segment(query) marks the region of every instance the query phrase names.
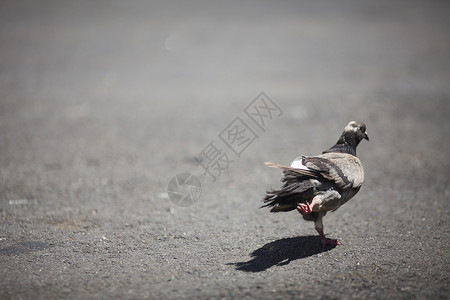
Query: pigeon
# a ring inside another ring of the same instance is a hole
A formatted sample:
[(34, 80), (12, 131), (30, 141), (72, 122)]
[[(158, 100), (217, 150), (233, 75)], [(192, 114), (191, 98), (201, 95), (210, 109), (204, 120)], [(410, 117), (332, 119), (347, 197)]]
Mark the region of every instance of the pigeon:
[(329, 239), (324, 236), (322, 217), (329, 211), (334, 211), (357, 194), (364, 180), (364, 170), (361, 162), (356, 156), (356, 148), (363, 139), (369, 140), (365, 124), (361, 122), (350, 121), (345, 128), (337, 143), (317, 156), (299, 156), (288, 166), (267, 162), (267, 166), (283, 169), (282, 187), (278, 190), (269, 190), (263, 200), (266, 204), (261, 207), (272, 207), (270, 212), (284, 212), (296, 210), (308, 221), (314, 221), (315, 227), (321, 239), (323, 246), (341, 244), (335, 239)]

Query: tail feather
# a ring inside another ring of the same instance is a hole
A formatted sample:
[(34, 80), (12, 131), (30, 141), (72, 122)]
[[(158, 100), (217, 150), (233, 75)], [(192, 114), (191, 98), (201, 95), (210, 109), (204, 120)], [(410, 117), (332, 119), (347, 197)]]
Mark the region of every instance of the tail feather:
[(296, 209), (298, 203), (303, 202), (310, 201), (315, 190), (315, 185), (308, 179), (317, 179), (321, 178), (320, 173), (310, 170), (305, 170), (270, 162), (266, 162), (266, 166), (282, 169), (284, 175), (282, 179), (283, 185), (279, 190), (268, 190), (265, 197), (263, 200), (265, 204), (261, 207), (272, 207), (271, 212), (288, 211)]
[(265, 204), (261, 207), (272, 207), (271, 212), (288, 211), (296, 209), (298, 203), (303, 202), (310, 201), (315, 189), (313, 185), (308, 181), (303, 181), (301, 182), (297, 182), (293, 184), (286, 183), (278, 190), (270, 190), (266, 192), (266, 195), (263, 200)]

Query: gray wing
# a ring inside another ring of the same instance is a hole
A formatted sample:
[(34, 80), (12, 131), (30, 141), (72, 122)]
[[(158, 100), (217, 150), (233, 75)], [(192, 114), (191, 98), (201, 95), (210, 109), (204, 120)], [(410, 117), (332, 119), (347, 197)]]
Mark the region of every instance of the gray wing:
[(364, 171), (360, 160), (355, 156), (344, 153), (327, 153), (317, 156), (313, 156), (309, 157), (305, 156), (302, 157), (302, 164), (313, 173), (317, 173), (324, 178), (333, 182), (341, 189), (354, 188), (359, 188), (362, 184), (364, 180)]

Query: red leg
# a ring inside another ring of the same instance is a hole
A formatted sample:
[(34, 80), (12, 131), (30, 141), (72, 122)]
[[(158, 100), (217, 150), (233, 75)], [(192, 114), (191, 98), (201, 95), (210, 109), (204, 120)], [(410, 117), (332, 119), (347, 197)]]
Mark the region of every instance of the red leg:
[(339, 241), (336, 239), (328, 239), (326, 238), (322, 229), (318, 227), (315, 228), (319, 234), (322, 241), (323, 246), (330, 245), (340, 245)]
[(317, 201), (316, 198), (312, 198), (314, 199), (311, 202), (311, 204), (307, 203), (298, 203), (297, 208), (298, 211), (303, 214), (308, 214), (312, 213), (312, 210)]
[(297, 209), (300, 213), (305, 214), (310, 214), (312, 212), (312, 208), (313, 208), (309, 203), (303, 204), (305, 203), (298, 203)]

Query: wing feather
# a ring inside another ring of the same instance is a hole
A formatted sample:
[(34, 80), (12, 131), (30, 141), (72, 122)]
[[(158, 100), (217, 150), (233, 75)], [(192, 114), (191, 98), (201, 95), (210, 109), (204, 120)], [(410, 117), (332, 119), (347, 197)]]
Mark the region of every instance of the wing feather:
[(344, 153), (328, 153), (317, 156), (308, 157), (304, 155), (303, 159), (303, 163), (306, 167), (319, 173), (326, 179), (334, 182), (339, 187), (344, 189), (351, 187), (356, 188), (362, 185), (364, 178), (364, 173), (362, 165), (359, 159), (355, 156)]
[(270, 167), (278, 168), (282, 169), (285, 174), (295, 174), (312, 178), (319, 179), (321, 176), (319, 171), (313, 170), (300, 169), (275, 163), (270, 162), (266, 162), (265, 164)]

